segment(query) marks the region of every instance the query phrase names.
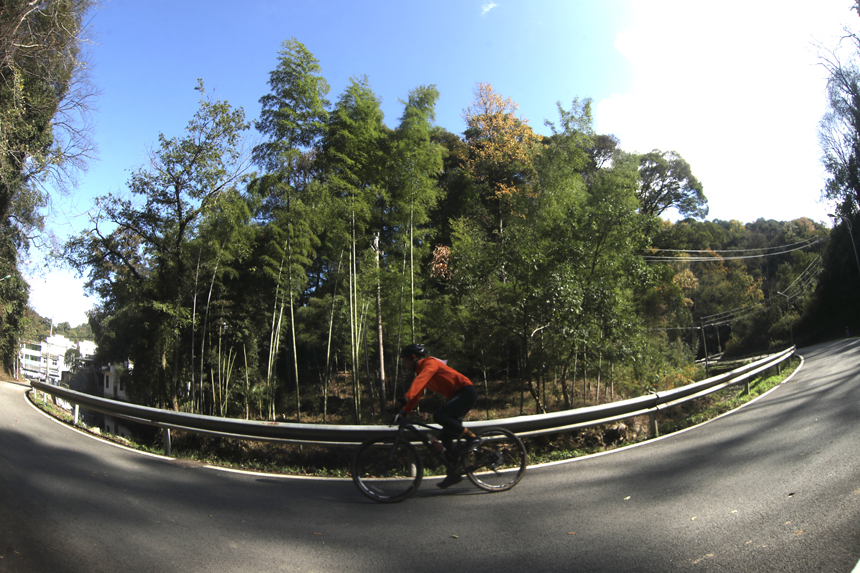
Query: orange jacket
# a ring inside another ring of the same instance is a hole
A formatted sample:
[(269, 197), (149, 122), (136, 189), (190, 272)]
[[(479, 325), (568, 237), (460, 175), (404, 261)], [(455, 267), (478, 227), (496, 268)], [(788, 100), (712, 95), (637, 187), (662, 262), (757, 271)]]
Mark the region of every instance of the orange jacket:
[(471, 381), (464, 375), (447, 366), (443, 361), (433, 357), (420, 359), (415, 368), (416, 377), (413, 381), (409, 390), (405, 395), (407, 402), (403, 409), (407, 413), (412, 411), (419, 401), (425, 388), (443, 395), (446, 399), (450, 399), (456, 392), (468, 385), (472, 385)]

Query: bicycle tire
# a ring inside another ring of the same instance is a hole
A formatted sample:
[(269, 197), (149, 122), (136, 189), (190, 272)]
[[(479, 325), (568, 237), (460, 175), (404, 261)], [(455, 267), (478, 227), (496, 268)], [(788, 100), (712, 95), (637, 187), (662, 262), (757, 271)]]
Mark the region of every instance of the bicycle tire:
[(417, 490), (423, 478), (423, 463), (417, 450), (409, 441), (388, 437), (371, 438), (361, 444), (353, 458), (351, 471), (354, 483), (361, 493), (374, 501), (382, 503), (395, 503), (405, 500)]
[(497, 492), (509, 490), (519, 483), (524, 475), (527, 465), (527, 458), (525, 446), (515, 434), (503, 428), (489, 428), (477, 434), (475, 443), (468, 453), (465, 463), (465, 471), (467, 476), (472, 483), (483, 490), (491, 492)]

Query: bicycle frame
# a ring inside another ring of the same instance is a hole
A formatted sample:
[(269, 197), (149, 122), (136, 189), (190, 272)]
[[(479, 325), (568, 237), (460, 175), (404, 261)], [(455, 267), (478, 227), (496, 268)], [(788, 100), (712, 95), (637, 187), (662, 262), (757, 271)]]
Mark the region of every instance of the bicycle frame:
[[(426, 450), (430, 451), (442, 464), (448, 471), (454, 471), (458, 469), (459, 464), (459, 460), (455, 463), (450, 462), (444, 454), (432, 446), (430, 439), (419, 431), (417, 427), (423, 427), (436, 433), (437, 430), (429, 425), (419, 422), (403, 421), (398, 422), (398, 432), (395, 440), (395, 444), (402, 440), (410, 441), (404, 435), (407, 430), (417, 437), (424, 445)], [(459, 436), (455, 444), (460, 445), (461, 440)]]

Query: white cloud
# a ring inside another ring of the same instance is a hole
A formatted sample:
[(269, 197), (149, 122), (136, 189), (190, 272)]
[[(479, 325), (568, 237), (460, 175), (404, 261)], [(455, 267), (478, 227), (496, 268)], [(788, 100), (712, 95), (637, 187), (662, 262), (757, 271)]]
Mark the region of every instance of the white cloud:
[(498, 6), (499, 5), (494, 2), (490, 2), (482, 5), (482, 16), (487, 14), (489, 11)]
[(803, 216), (824, 221), (827, 209), (817, 202), (824, 181), (817, 141), (817, 126), (824, 109), (824, 72), (816, 63), (816, 55), (811, 43), (814, 38), (830, 45), (852, 15), (842, 0), (829, 0), (805, 6), (771, 2), (726, 2), (718, 4), (670, 0), (636, 5), (635, 26), (618, 34), (614, 45), (635, 67), (635, 80), (631, 93), (615, 94), (596, 105), (597, 130), (618, 135), (625, 150), (644, 152), (655, 148), (678, 151), (691, 165), (695, 174), (702, 180), (711, 209), (709, 218), (752, 220), (761, 217), (787, 220)]
[(87, 322), (86, 311), (90, 310), (95, 304), (95, 299), (86, 297), (83, 292), (81, 280), (75, 277), (72, 271), (52, 271), (41, 277), (25, 277), (30, 286), (30, 295), (29, 304), (42, 316), (53, 320), (55, 324), (67, 322), (73, 327), (78, 326)]

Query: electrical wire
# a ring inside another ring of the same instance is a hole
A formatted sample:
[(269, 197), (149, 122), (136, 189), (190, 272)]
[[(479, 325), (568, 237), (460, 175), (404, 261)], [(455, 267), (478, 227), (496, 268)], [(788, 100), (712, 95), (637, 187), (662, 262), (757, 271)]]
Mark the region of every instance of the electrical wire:
[(644, 255), (643, 260), (650, 262), (676, 262), (680, 263), (693, 262), (703, 262), (721, 260), (732, 260), (762, 258), (789, 253), (809, 247), (826, 240), (826, 238), (819, 238), (813, 241), (771, 248), (781, 248), (785, 250), (775, 252), (751, 255), (720, 256), (716, 253), (743, 252), (755, 251), (755, 249), (721, 250), (717, 251), (699, 250), (692, 251), (665, 249), (656, 249), (656, 251), (673, 252), (684, 254), (691, 253), (709, 252), (715, 254), (715, 256), (686, 256), (682, 257), (676, 256), (654, 256)]
[[(645, 256), (644, 259), (650, 261), (669, 261), (682, 262), (705, 261), (759, 258), (791, 252), (805, 248), (826, 240), (826, 238), (820, 238), (814, 241), (810, 240), (780, 247), (773, 247), (761, 249), (749, 249), (710, 251), (690, 251), (666, 249), (656, 249), (656, 251), (670, 251), (682, 253), (699, 252), (741, 252), (793, 247), (791, 249), (769, 254), (732, 257), (653, 257)], [(740, 307), (701, 317), (701, 326), (666, 328), (659, 328), (651, 330), (687, 330), (698, 329), (710, 326), (719, 326), (732, 323), (751, 317), (765, 309), (770, 302), (766, 302)], [(781, 294), (789, 299), (798, 297), (809, 288), (815, 282), (824, 262), (819, 254)], [(788, 293), (797, 285), (796, 292)]]
[(770, 247), (739, 249), (726, 249), (722, 250), (708, 249), (697, 250), (650, 248), (645, 250), (652, 252), (671, 252), (694, 253), (707, 253), (740, 252), (751, 252), (766, 251), (776, 249), (793, 247), (810, 244), (814, 244), (825, 239), (821, 237), (817, 238), (812, 237), (792, 244)]

